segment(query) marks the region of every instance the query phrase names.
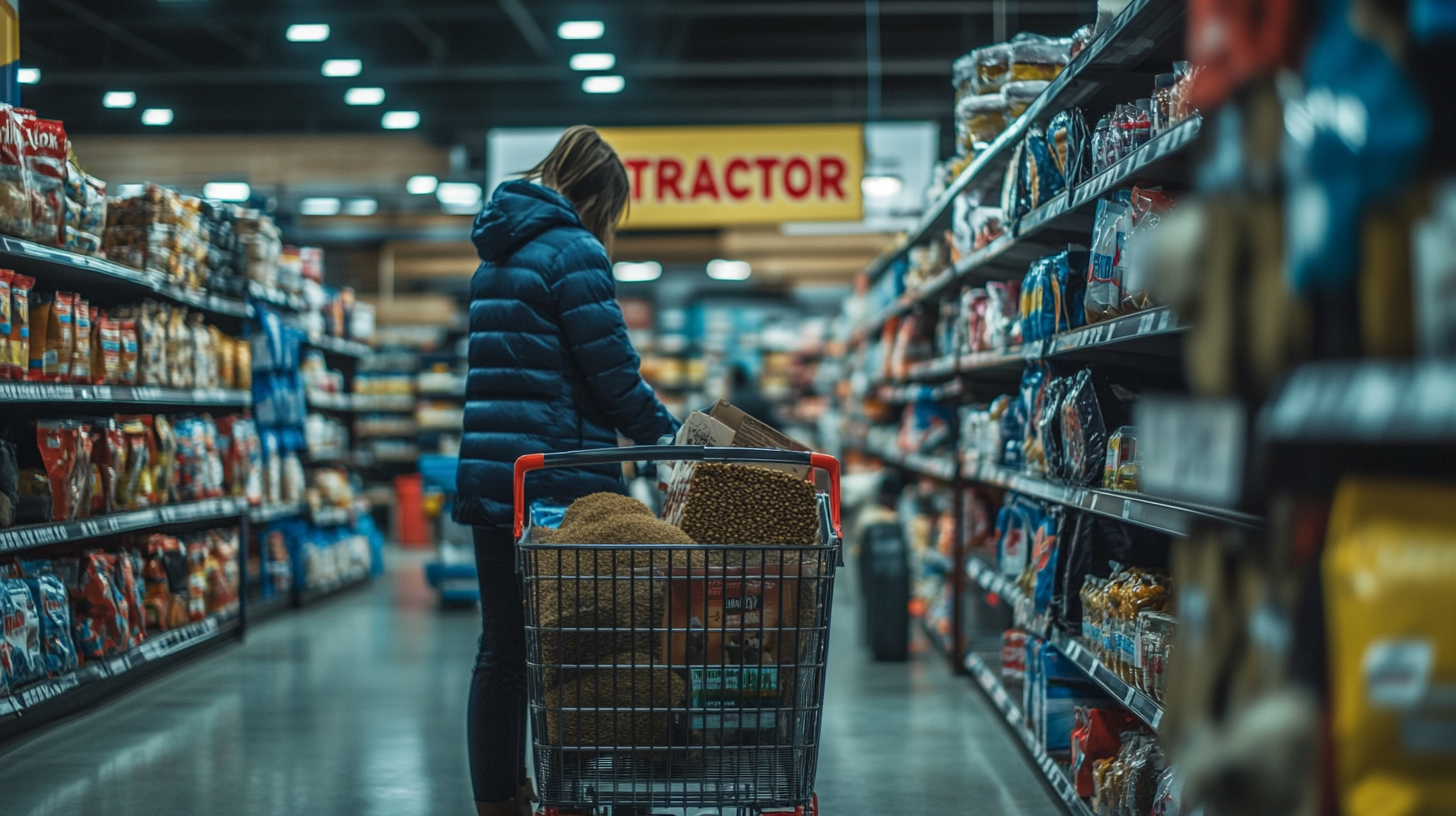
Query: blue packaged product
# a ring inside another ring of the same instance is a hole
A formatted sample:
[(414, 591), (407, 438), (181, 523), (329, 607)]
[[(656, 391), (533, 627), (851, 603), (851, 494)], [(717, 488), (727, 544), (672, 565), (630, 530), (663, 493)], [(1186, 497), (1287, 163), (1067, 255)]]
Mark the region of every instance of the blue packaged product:
[(1130, 191), (1119, 191), (1115, 197), (1099, 199), (1094, 222), (1094, 229), (1088, 264), (1084, 313), (1086, 322), (1096, 322), (1120, 315), (1125, 292), (1122, 271), (1121, 254), (1126, 237), (1132, 225), (1132, 209), (1130, 203)]
[(1054, 508), (1038, 523), (1034, 536), (1031, 551), (1031, 563), (1035, 578), (1033, 596), (1033, 611), (1037, 619), (1045, 623), (1046, 617), (1055, 599), (1059, 533), (1063, 517), (1060, 509)]
[(1055, 298), (1048, 272), (1048, 258), (1044, 257), (1033, 261), (1023, 279), (1020, 290), (1021, 316), (1021, 335), (1024, 343), (1043, 339), (1051, 333), (1055, 324)]
[(1019, 462), (1024, 468), (1033, 463), (1028, 454), (1029, 443), (1035, 434), (1048, 373), (1043, 365), (1032, 363), (1026, 366), (1020, 384), (1017, 402), (1023, 419), (1021, 432), (1013, 439), (1007, 441), (1015, 443), (1019, 456)]
[(559, 528), (564, 518), (567, 507), (544, 499), (536, 499), (531, 506), (531, 525), (538, 527)]
[(46, 670), (41, 648), (39, 615), (30, 590), (22, 579), (15, 578), (0, 579), (0, 612), (3, 616), (3, 631), (0, 635), (0, 689), (10, 692), (46, 676)]
[(55, 676), (74, 670), (78, 664), (77, 653), (71, 638), (71, 619), (69, 603), (65, 586), (54, 573), (48, 561), (22, 562), (22, 568), (27, 577), (25, 581), (35, 603), (39, 619), (39, 634), (46, 673)]
[(1052, 157), (1063, 177), (1065, 184), (1069, 188), (1085, 181), (1090, 175), (1090, 140), (1083, 110), (1073, 107), (1060, 112), (1053, 117), (1047, 128), (1047, 137)]
[(1018, 203), (1019, 216), (1045, 205), (1054, 197), (1066, 189), (1066, 182), (1055, 160), (1047, 137), (1039, 126), (1033, 125), (1028, 130), (1023, 153), (1022, 184), (1023, 200)]
[(1044, 509), (1040, 503), (1024, 495), (1012, 492), (1007, 494), (997, 517), (996, 531), (998, 568), (1003, 575), (1020, 576), (1025, 569), (1030, 557), (1030, 550), (1037, 528), (1044, 514)]
[(1085, 312), (1086, 277), (1083, 272), (1089, 263), (1087, 250), (1070, 247), (1051, 256), (1049, 275), (1053, 280), (1057, 297), (1056, 312), (1053, 333), (1064, 332), (1087, 324)]

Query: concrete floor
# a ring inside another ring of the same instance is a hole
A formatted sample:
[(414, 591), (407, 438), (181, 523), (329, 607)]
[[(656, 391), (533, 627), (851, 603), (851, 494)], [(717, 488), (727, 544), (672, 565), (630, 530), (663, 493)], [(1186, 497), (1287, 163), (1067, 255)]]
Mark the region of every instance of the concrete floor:
[[(92, 712), (5, 747), (0, 754), (0, 811), (9, 816), (293, 816), (440, 816), (473, 813), (464, 751), (464, 714), (467, 685), (479, 623), (473, 612), (441, 613), (413, 558), (398, 555), (390, 575), (372, 587), (254, 626), (245, 644), (213, 652)], [(906, 665), (869, 662), (854, 629), (857, 616), (847, 582), (840, 585), (817, 789), (827, 816), (897, 813), (973, 813), (979, 816), (1049, 816), (1062, 812), (982, 695), (964, 678), (952, 676), (941, 659), (922, 653)]]

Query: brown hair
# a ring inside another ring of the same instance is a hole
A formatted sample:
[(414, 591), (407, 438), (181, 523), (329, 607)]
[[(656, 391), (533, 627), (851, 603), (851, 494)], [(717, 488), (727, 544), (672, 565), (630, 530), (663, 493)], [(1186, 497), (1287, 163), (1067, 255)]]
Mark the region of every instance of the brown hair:
[(567, 130), (547, 157), (525, 173), (525, 178), (539, 181), (563, 194), (573, 203), (584, 226), (597, 237), (610, 252), (616, 226), (626, 210), (630, 191), (627, 173), (615, 150), (602, 139), (595, 128), (585, 125), (576, 125)]

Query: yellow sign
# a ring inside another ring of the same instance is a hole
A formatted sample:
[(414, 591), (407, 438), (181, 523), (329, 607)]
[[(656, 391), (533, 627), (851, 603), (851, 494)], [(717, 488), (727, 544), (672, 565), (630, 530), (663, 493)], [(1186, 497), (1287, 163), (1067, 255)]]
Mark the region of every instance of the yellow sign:
[(862, 219), (860, 186), (864, 157), (862, 125), (815, 125), (640, 128), (601, 128), (601, 135), (616, 149), (627, 168), (633, 192), (625, 228), (683, 228), (794, 221), (849, 221)]

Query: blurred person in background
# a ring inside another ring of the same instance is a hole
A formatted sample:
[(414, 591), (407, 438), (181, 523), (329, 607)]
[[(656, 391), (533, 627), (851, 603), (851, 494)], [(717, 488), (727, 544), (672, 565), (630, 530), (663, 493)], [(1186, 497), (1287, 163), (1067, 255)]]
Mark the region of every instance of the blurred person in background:
[[(525, 616), (513, 540), (513, 470), (516, 459), (525, 454), (618, 446), (618, 434), (640, 444), (654, 444), (661, 436), (675, 433), (678, 425), (639, 374), (640, 359), (630, 343), (615, 291), (609, 248), (629, 198), (628, 176), (616, 152), (589, 126), (569, 128), (547, 158), (520, 179), (500, 185), (475, 221), (472, 237), (482, 261), (471, 282), (469, 370), (457, 489), (456, 521), (473, 526), (483, 626), (470, 692), (468, 716), (469, 762), (476, 809), (480, 816), (520, 816), (531, 813), (532, 792), (525, 767), (526, 669)], [(600, 491), (626, 493), (620, 465), (536, 470), (526, 481), (526, 503), (545, 497), (564, 503)]]
[(734, 406), (776, 430), (781, 430), (776, 407), (763, 395), (756, 381), (744, 363), (734, 363), (730, 369), (727, 380), (727, 399)]

